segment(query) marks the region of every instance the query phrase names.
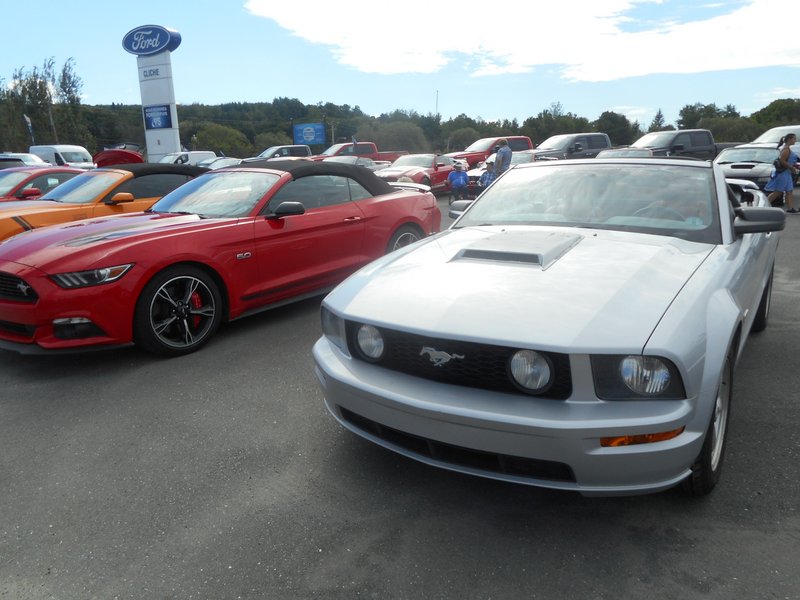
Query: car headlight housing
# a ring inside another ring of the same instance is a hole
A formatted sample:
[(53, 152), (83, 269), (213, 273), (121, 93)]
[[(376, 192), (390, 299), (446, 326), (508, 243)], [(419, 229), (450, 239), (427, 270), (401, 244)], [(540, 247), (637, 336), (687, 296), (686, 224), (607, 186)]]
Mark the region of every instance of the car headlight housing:
[(81, 288), (105, 284), (118, 280), (134, 265), (132, 264), (127, 264), (76, 272), (70, 272), (51, 275), (50, 279), (56, 283), (59, 287), (66, 289), (72, 289)]
[(383, 357), (386, 347), (383, 336), (379, 330), (373, 326), (365, 324), (360, 324), (356, 331), (355, 339), (358, 350), (361, 356), (366, 360), (370, 362), (377, 362)]
[(321, 307), (321, 324), (323, 333), (329, 341), (347, 355), (349, 356), (347, 348), (345, 326), (344, 319), (338, 316), (325, 306)]
[(601, 356), (591, 356), (592, 369), (596, 392), (599, 398), (609, 400), (642, 399), (682, 399), (686, 397), (684, 386), (679, 372), (672, 362), (662, 357), (638, 355), (623, 355)]
[(523, 391), (530, 393), (541, 393), (547, 390), (552, 384), (552, 376), (553, 370), (549, 358), (538, 352), (531, 350), (518, 350), (509, 358), (508, 368), (512, 381)]

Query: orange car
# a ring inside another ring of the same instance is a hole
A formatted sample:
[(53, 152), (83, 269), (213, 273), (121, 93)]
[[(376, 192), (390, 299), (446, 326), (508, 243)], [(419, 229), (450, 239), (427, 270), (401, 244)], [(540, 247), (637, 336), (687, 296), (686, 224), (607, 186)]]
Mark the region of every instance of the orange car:
[(87, 171), (58, 186), (38, 199), (15, 202), (4, 202), (0, 204), (0, 240), (31, 229), (88, 218), (143, 211), (147, 209), (163, 196), (209, 169), (188, 165), (137, 163)]

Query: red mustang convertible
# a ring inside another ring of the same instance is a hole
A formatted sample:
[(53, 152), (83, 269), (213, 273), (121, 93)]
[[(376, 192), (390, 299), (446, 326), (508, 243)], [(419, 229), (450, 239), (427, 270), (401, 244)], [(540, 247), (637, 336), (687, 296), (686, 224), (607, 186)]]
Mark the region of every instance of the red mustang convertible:
[(334, 163), (297, 161), (280, 163), (270, 160), (266, 168), (247, 166), (209, 172), (167, 194), (147, 211), (51, 226), (16, 235), (0, 243), (0, 347), (25, 353), (110, 347), (135, 343), (149, 352), (174, 356), (192, 352), (206, 343), (221, 323), (296, 300), (322, 294), (369, 261), (438, 231), (441, 217), (434, 195), (419, 187), (390, 185), (364, 169)]

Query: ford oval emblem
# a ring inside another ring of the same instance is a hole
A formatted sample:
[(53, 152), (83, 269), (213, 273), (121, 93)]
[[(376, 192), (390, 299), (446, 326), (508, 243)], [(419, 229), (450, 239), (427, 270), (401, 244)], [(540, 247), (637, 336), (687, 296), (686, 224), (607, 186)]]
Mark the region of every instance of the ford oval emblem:
[(130, 53), (140, 56), (144, 56), (151, 55), (166, 51), (173, 51), (178, 47), (181, 41), (181, 36), (177, 31), (159, 26), (155, 25), (144, 25), (136, 28), (128, 32), (124, 37), (122, 43), (124, 49)]

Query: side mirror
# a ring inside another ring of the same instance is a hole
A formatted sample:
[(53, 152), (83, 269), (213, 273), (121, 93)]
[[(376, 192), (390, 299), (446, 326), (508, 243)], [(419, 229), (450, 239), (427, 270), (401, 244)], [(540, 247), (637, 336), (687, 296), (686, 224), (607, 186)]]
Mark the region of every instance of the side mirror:
[(301, 215), (305, 213), (304, 205), (301, 202), (287, 201), (281, 203), (272, 214), (265, 215), (268, 220), (275, 220), (290, 216)]
[(135, 198), (132, 193), (126, 192), (120, 192), (113, 195), (109, 200), (105, 201), (105, 204), (113, 205), (123, 203), (133, 202)]
[(736, 209), (736, 216), (734, 222), (734, 230), (737, 235), (749, 233), (763, 233), (784, 230), (786, 217), (783, 209), (766, 207), (740, 207)]
[(43, 194), (39, 188), (32, 187), (21, 190), (21, 192), (16, 196), (21, 199), (29, 199), (35, 197), (41, 196)]
[(460, 217), (463, 213), (475, 200), (455, 200), (449, 207), (448, 216), (451, 218), (456, 219)]
[(670, 151), (673, 152), (679, 152), (684, 151), (685, 147), (683, 144), (676, 144), (672, 146), (671, 145)]

